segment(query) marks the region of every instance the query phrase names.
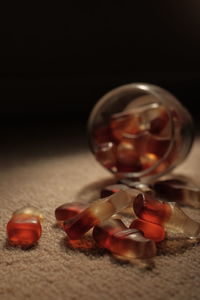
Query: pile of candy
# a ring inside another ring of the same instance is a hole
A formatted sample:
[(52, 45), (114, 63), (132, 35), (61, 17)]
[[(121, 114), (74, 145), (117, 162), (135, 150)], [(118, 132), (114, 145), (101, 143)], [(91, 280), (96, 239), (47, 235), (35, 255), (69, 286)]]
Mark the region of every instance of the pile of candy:
[[(92, 235), (98, 247), (107, 249), (113, 254), (129, 259), (133, 259), (137, 258), (142, 259), (149, 258), (155, 256), (157, 251), (156, 243), (160, 242), (165, 239), (166, 232), (170, 232), (183, 234), (187, 238), (195, 238), (200, 236), (200, 224), (189, 217), (184, 213), (177, 203), (173, 202), (166, 202), (160, 201), (155, 198), (154, 193), (149, 187), (139, 182), (133, 184), (139, 188), (131, 188), (122, 184), (117, 184), (104, 188), (100, 193), (104, 197), (89, 205), (75, 202), (65, 204), (59, 207), (55, 210), (55, 214), (58, 224), (67, 233), (69, 240), (76, 240), (80, 239), (89, 231), (93, 228)], [(125, 226), (119, 214), (127, 207), (132, 208), (132, 220), (129, 226)], [(160, 184), (170, 185), (170, 183), (164, 181)], [(156, 184), (159, 186), (159, 182)]]
[(141, 106), (131, 107), (127, 106), (122, 112), (110, 115), (104, 122), (103, 125), (99, 125), (93, 129), (92, 136), (92, 143), (96, 158), (102, 165), (111, 171), (118, 174), (143, 172), (154, 166), (154, 168), (150, 174), (157, 174), (163, 172), (177, 160), (180, 147), (182, 143), (182, 134), (181, 130), (182, 126), (182, 121), (179, 115), (172, 108), (169, 112), (159, 101)]
[[(147, 259), (156, 255), (158, 243), (167, 238), (166, 233), (170, 232), (182, 234), (186, 238), (200, 238), (200, 224), (186, 215), (178, 205), (187, 203), (188, 195), (196, 199), (195, 206), (200, 208), (200, 191), (197, 187), (185, 184), (183, 181), (171, 179), (167, 180), (157, 181), (152, 187), (140, 182), (129, 182), (129, 186), (124, 184), (116, 184), (105, 187), (101, 191), (101, 198), (91, 204), (87, 203), (72, 202), (61, 205), (54, 211), (58, 226), (62, 228), (67, 234), (68, 240), (77, 245), (78, 241), (89, 235), (92, 236), (93, 240), (98, 248), (103, 248), (108, 250), (114, 255), (128, 260), (135, 259)], [(10, 220), (7, 225), (7, 230), (8, 240), (11, 245), (27, 248), (36, 244), (41, 236), (42, 230), (41, 224), (43, 217), (39, 210), (33, 207), (25, 207), (14, 212)], [(157, 195), (171, 196), (172, 194), (176, 195), (177, 203), (158, 200)], [(125, 211), (129, 213), (128, 225), (123, 220), (123, 214)]]

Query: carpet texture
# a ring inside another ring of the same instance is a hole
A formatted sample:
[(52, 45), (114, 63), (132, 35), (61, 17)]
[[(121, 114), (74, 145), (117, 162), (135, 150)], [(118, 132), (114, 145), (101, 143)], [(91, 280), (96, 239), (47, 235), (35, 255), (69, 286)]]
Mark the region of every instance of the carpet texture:
[[(16, 148), (12, 151), (3, 151), (0, 160), (1, 165), (0, 176), (0, 294), (0, 300), (29, 299), (41, 299), (45, 300), (58, 299), (92, 299), (96, 300), (117, 299), (142, 299), (146, 300), (155, 299), (200, 299), (200, 245), (195, 245), (190, 247), (178, 246), (176, 253), (169, 251), (154, 258), (155, 266), (151, 271), (139, 266), (119, 262), (106, 252), (98, 251), (94, 249), (86, 251), (75, 250), (67, 246), (65, 233), (55, 226), (54, 209), (63, 203), (74, 201), (90, 201), (97, 197), (100, 186), (113, 178), (94, 160), (86, 145), (80, 141), (60, 149), (58, 145), (44, 144), (33, 151), (31, 144), (27, 147), (23, 146)], [(12, 213), (16, 209), (29, 204), (40, 208), (43, 212), (46, 219), (43, 225), (43, 234), (37, 247), (26, 251), (11, 247), (7, 244), (5, 226)], [(190, 175), (200, 183), (200, 140), (197, 140), (187, 161), (177, 168), (176, 173)], [(195, 219), (200, 221), (200, 209), (185, 208), (186, 212)]]

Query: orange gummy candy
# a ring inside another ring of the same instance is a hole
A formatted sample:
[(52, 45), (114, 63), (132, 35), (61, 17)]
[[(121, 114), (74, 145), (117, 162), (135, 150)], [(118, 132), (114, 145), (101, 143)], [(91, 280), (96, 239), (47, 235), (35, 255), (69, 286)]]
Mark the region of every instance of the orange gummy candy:
[(22, 214), (20, 215), (16, 215), (11, 218), (7, 225), (7, 233), (9, 242), (13, 245), (26, 246), (31, 246), (35, 244), (39, 239), (41, 235), (42, 231), (42, 229), (39, 218), (38, 217), (29, 215)]

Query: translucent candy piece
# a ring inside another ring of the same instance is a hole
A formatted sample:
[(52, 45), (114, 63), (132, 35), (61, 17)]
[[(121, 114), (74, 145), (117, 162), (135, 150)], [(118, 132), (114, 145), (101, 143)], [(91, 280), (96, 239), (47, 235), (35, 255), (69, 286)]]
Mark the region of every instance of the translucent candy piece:
[(73, 202), (69, 202), (71, 203), (66, 203), (56, 208), (55, 212), (55, 216), (59, 226), (62, 227), (65, 220), (69, 220), (69, 219), (74, 217), (80, 213), (89, 206), (89, 205), (85, 203)]
[[(122, 190), (98, 202), (94, 203), (73, 219), (70, 219), (70, 222), (66, 221), (64, 223), (64, 229), (67, 233), (70, 239), (79, 239), (83, 235), (90, 229), (99, 223), (109, 218), (113, 215), (119, 212), (125, 208), (131, 203), (138, 193), (138, 191), (122, 191)], [(127, 190), (133, 190), (132, 188)]]
[(144, 234), (144, 237), (152, 240), (156, 242), (160, 242), (160, 241), (164, 240), (165, 236), (165, 232), (163, 227), (162, 226), (158, 224), (152, 223), (139, 219), (134, 219), (129, 228), (134, 228), (140, 231)]
[(109, 169), (111, 169), (116, 166), (117, 162), (116, 155), (116, 150), (114, 144), (111, 142), (103, 144), (101, 144), (101, 145), (96, 153), (96, 159), (105, 167)]
[(170, 217), (166, 223), (165, 224), (166, 229), (169, 230), (182, 233), (187, 236), (191, 238), (195, 237), (200, 236), (200, 223), (196, 222), (186, 215), (178, 205), (177, 203), (173, 202), (172, 202), (168, 204), (170, 207), (172, 212), (171, 213)]
[(133, 208), (135, 213), (139, 218), (149, 222), (158, 224), (163, 225), (165, 229), (174, 232), (179, 232), (189, 237), (197, 237), (200, 233), (200, 224), (189, 217), (181, 210), (177, 203), (172, 202), (170, 203), (161, 202), (154, 199), (150, 195), (139, 194), (133, 203)]
[(154, 199), (151, 195), (143, 194), (139, 194), (136, 198), (133, 203), (133, 209), (137, 217), (146, 221), (157, 224), (163, 225), (169, 218), (171, 214), (171, 209), (168, 204), (168, 203), (158, 201)]
[(29, 215), (34, 216), (39, 218), (40, 222), (43, 221), (44, 217), (40, 210), (32, 206), (27, 206), (23, 207), (17, 210), (13, 213), (13, 216), (20, 215)]
[(156, 255), (156, 246), (154, 242), (150, 240), (145, 238), (138, 230), (132, 229), (127, 229), (124, 225), (121, 220), (109, 220), (94, 227), (93, 233), (93, 237), (99, 246), (107, 249), (114, 254), (122, 256), (128, 258), (148, 258), (152, 257)]
[(13, 245), (27, 247), (32, 246), (37, 243), (40, 237), (42, 232), (42, 228), (39, 220), (38, 217), (27, 214), (18, 214), (13, 216), (10, 220), (7, 225), (7, 231), (8, 241)]
[(132, 115), (128, 113), (124, 112), (116, 114), (115, 114), (111, 116), (110, 126), (110, 130), (113, 141), (118, 143), (119, 142), (125, 137), (125, 134), (137, 134), (140, 130), (140, 117), (136, 115)]
[(136, 152), (135, 148), (133, 144), (126, 140), (121, 142), (120, 142), (117, 147), (117, 168), (119, 172), (124, 172), (122, 171), (129, 172), (133, 172), (141, 170), (141, 164), (139, 160), (139, 157)]
[(183, 180), (177, 179), (170, 179), (166, 180), (158, 181), (154, 184), (154, 188), (158, 196), (162, 197), (163, 198), (168, 200), (166, 201), (170, 201), (172, 200), (183, 205), (186, 205), (197, 208), (200, 208), (200, 187), (192, 183), (189, 183)]
[[(108, 201), (112, 203), (115, 207), (116, 213), (120, 212), (122, 210), (127, 207), (134, 202), (136, 197), (137, 197), (140, 192), (139, 190), (131, 188), (127, 188), (127, 189), (119, 191), (119, 192), (110, 197), (108, 197)], [(113, 196), (116, 195), (116, 197)]]
[[(123, 190), (125, 191), (131, 195), (135, 198), (136, 196), (140, 191), (140, 189), (134, 188), (130, 188), (126, 185), (122, 184), (114, 184), (116, 185), (111, 185), (106, 187), (101, 190), (101, 198), (107, 197), (115, 193), (121, 191), (119, 190)], [(121, 211), (124, 214), (132, 215), (133, 214), (133, 210), (132, 203), (130, 203), (126, 208)]]

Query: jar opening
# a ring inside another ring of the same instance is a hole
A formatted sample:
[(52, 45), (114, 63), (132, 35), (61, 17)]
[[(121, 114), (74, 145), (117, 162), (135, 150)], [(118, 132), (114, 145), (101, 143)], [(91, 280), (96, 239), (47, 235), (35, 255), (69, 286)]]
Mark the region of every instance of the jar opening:
[[(190, 135), (191, 130), (189, 114), (171, 94), (160, 88), (152, 85), (136, 83), (123, 86), (113, 90), (106, 94), (97, 104), (94, 108), (90, 116), (88, 124), (91, 148), (97, 159), (105, 168), (122, 178), (138, 178), (148, 180), (148, 177), (157, 177), (167, 172), (173, 168), (184, 159), (189, 151), (191, 143), (192, 139)], [(184, 141), (187, 135), (189, 142), (184, 147)], [(187, 134), (183, 134), (183, 128)]]

